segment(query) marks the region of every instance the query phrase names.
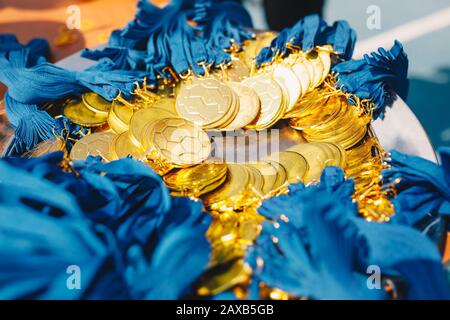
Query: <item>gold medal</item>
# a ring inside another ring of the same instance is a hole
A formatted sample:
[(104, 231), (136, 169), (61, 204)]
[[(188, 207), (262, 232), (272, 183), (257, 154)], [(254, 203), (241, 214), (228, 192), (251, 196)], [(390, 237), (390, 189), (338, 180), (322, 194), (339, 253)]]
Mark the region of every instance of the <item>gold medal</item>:
[(321, 125), (325, 119), (332, 116), (339, 111), (339, 109), (329, 108), (326, 106), (328, 99), (323, 99), (316, 103), (315, 103), (313, 109), (312, 107), (307, 110), (303, 110), (302, 115), (291, 119), (289, 123), (291, 127), (295, 128), (295, 129), (304, 131), (317, 125)]
[(322, 149), (323, 149), (327, 156), (327, 158), (324, 164), (324, 166), (338, 166), (343, 167), (344, 163), (343, 162), (345, 159), (342, 157), (340, 149), (333, 143), (323, 142), (321, 145)]
[(313, 109), (314, 111), (317, 107), (317, 105), (323, 102), (324, 98), (317, 89), (313, 91), (307, 92), (303, 98), (298, 100), (296, 105), (289, 112), (285, 113), (284, 118), (288, 118), (301, 117), (311, 114)]
[(238, 205), (240, 199), (248, 184), (250, 178), (249, 173), (242, 165), (236, 164), (227, 164), (228, 171), (227, 174), (227, 178), (223, 185), (218, 189), (210, 193), (205, 195), (203, 199), (205, 204), (210, 208), (214, 210), (222, 208), (233, 207)]
[(302, 92), (301, 84), (294, 72), (290, 68), (282, 64), (278, 64), (273, 67), (273, 77), (278, 83), (281, 87), (286, 89), (285, 94), (287, 105), (286, 112), (290, 111), (294, 107)]
[(113, 101), (111, 109), (108, 116), (108, 123), (111, 129), (115, 132), (119, 134), (128, 130), (129, 126), (134, 110), (126, 105), (118, 101)]
[(306, 160), (309, 166), (309, 170), (306, 175), (304, 181), (305, 183), (309, 183), (315, 181), (319, 181), (322, 171), (326, 164), (329, 159), (327, 153), (323, 147), (320, 143), (308, 143), (296, 145), (288, 149), (288, 151), (292, 151), (297, 153), (303, 156)]
[[(290, 124), (293, 128), (304, 131), (305, 135), (313, 135), (324, 131), (327, 132), (326, 128), (331, 127), (335, 128), (334, 123), (335, 119), (340, 125), (348, 123), (341, 117), (347, 113), (347, 109), (345, 106), (341, 109), (341, 103), (333, 97), (321, 99), (310, 108), (306, 110), (303, 110), (302, 115), (297, 118), (291, 119)], [(347, 116), (351, 116), (349, 113)]]
[(215, 122), (205, 126), (202, 127), (205, 129), (217, 129), (226, 130), (227, 126), (236, 118), (240, 109), (240, 102), (239, 98), (236, 93), (232, 90), (232, 101), (230, 106), (227, 112), (222, 118)]
[(95, 112), (87, 108), (85, 104), (81, 101), (77, 100), (70, 100), (64, 108), (64, 115), (70, 120), (74, 123), (86, 127), (95, 127), (103, 125), (107, 122), (108, 114), (103, 114)]
[(303, 60), (305, 60), (303, 56), (299, 54), (292, 54), (288, 59), (288, 63), (292, 64), (291, 65), (291, 68), (294, 73), (298, 79), (300, 81), (302, 90), (301, 91), (301, 97), (302, 97), (308, 92), (310, 87), (312, 84), (312, 79), (310, 78), (310, 74), (306, 65)]
[(227, 115), (232, 105), (234, 99), (232, 90), (225, 83), (213, 78), (194, 78), (182, 85), (176, 101), (176, 108), (179, 115), (184, 118), (191, 121), (200, 126), (206, 127), (217, 122)]
[[(203, 195), (213, 191), (219, 188), (226, 180), (226, 174), (217, 179), (216, 179), (205, 185), (192, 186), (188, 184), (181, 185), (175, 188), (171, 188), (171, 194), (174, 196), (190, 197), (197, 198), (201, 197)], [(191, 168), (197, 168), (195, 166)], [(185, 168), (188, 169), (190, 168)]]
[(317, 52), (318, 51), (310, 51), (312, 52), (308, 53), (306, 57), (308, 61), (310, 61), (312, 65), (313, 76), (312, 81), (312, 87), (315, 88), (319, 86), (321, 84), (322, 78), (324, 71), (324, 66)]
[(240, 82), (247, 78), (250, 74), (250, 70), (246, 64), (238, 59), (234, 58), (236, 59), (232, 59), (230, 63), (225, 67), (221, 70), (216, 73), (215, 75), (219, 76), (222, 80), (227, 81)]
[(243, 164), (244, 168), (249, 172), (249, 177), (250, 177), (248, 185), (256, 192), (256, 194), (260, 195), (263, 193), (264, 179), (260, 171), (258, 170), (254, 167), (247, 164)]
[(94, 112), (106, 115), (108, 114), (111, 108), (112, 103), (104, 99), (99, 95), (93, 92), (89, 92), (82, 95), (82, 100), (88, 109), (89, 109)]
[(334, 143), (328, 143), (327, 145), (332, 149), (334, 149), (334, 154), (339, 156), (336, 157), (339, 157), (338, 163), (337, 165), (345, 169), (346, 168), (347, 160), (347, 156), (345, 150), (341, 145)]
[[(203, 163), (193, 167), (185, 168), (169, 173), (164, 176), (164, 181), (170, 188), (179, 192), (184, 195), (190, 195), (196, 197), (213, 190), (219, 186), (216, 182), (223, 182), (225, 180), (227, 172), (227, 164), (218, 162), (214, 163), (207, 162), (209, 163)], [(208, 188), (214, 185), (214, 189)]]
[(110, 153), (113, 139), (115, 138), (116, 134), (109, 132), (101, 132), (97, 133), (93, 133), (85, 136), (74, 144), (70, 153), (70, 158), (73, 160), (83, 160), (90, 156), (101, 156), (105, 160), (109, 161), (113, 159)]
[(153, 125), (150, 132), (151, 144), (153, 150), (146, 150), (148, 158), (156, 157), (163, 162), (169, 163), (176, 167), (184, 167), (198, 164), (205, 160), (209, 157), (211, 150), (211, 144), (208, 135), (199, 127), (193, 123), (187, 120), (178, 118), (166, 118), (158, 121)]
[(136, 147), (142, 147), (142, 142), (145, 138), (143, 135), (145, 126), (150, 123), (155, 122), (161, 119), (166, 118), (170, 118), (174, 116), (171, 112), (164, 109), (149, 107), (136, 111), (131, 118), (130, 122), (129, 131), (129, 135), (131, 140)]
[(111, 111), (108, 115), (108, 117), (107, 121), (110, 129), (116, 133), (119, 134), (124, 132), (128, 130), (129, 128), (129, 126), (128, 125), (124, 125), (117, 117), (112, 110)]
[(318, 142), (327, 141), (337, 143), (341, 145), (345, 149), (350, 148), (360, 142), (365, 136), (367, 132), (367, 125), (370, 121), (370, 118), (364, 116), (359, 118), (355, 118), (356, 116), (353, 108), (350, 106), (350, 119), (346, 121), (340, 119), (344, 125), (333, 130), (329, 129), (328, 131), (320, 132), (316, 132), (312, 131), (310, 134), (309, 130), (304, 130), (304, 137), (309, 141), (314, 141)]
[(368, 131), (368, 127), (367, 124), (362, 124), (359, 129), (357, 133), (357, 134), (349, 136), (348, 138), (342, 141), (343, 142), (339, 141), (337, 142), (342, 145), (343, 148), (348, 149), (356, 145), (365, 138), (366, 135)]
[(170, 112), (173, 116), (174, 117), (178, 117), (178, 114), (176, 108), (176, 100), (173, 98), (162, 98), (155, 101), (151, 108), (158, 108), (163, 109)]
[(241, 59), (246, 65), (249, 69), (253, 68), (254, 60), (256, 56), (256, 51), (258, 46), (258, 42), (255, 40), (249, 40), (244, 43), (244, 47), (245, 49), (242, 53), (241, 55)]
[(126, 157), (130, 155), (135, 159), (141, 161), (145, 159), (145, 154), (143, 149), (134, 145), (131, 140), (129, 136), (128, 132), (123, 132), (115, 137), (112, 143), (111, 155), (117, 159)]
[(314, 87), (316, 77), (315, 72), (315, 70), (313, 64), (309, 59), (305, 58), (303, 59), (303, 63), (306, 68), (308, 72), (310, 81), (309, 83), (309, 87), (307, 91), (308, 92), (312, 91), (315, 87), (315, 85)]
[(260, 130), (270, 126), (279, 118), (280, 114), (284, 114), (283, 95), (281, 88), (267, 73), (246, 79), (242, 83), (252, 88), (257, 93), (261, 103), (261, 109), (260, 114), (255, 123), (255, 129)]
[(264, 162), (266, 162), (272, 165), (275, 169), (277, 173), (276, 178), (276, 179), (272, 188), (272, 190), (279, 190), (282, 186), (287, 184), (288, 182), (288, 177), (286, 169), (279, 163), (274, 161), (268, 160), (264, 160)]
[[(331, 96), (331, 97), (325, 100), (325, 104), (317, 104), (318, 107), (314, 109), (311, 113), (320, 113), (319, 119), (316, 120), (316, 123), (307, 123), (307, 115), (302, 119), (297, 119), (303, 123), (304, 128), (303, 130), (306, 134), (313, 135), (328, 132), (332, 129), (340, 127), (347, 123), (352, 121), (354, 117), (352, 111), (348, 107), (348, 103), (342, 101), (342, 99), (335, 96)], [(314, 122), (314, 120), (310, 120), (310, 122)]]
[(279, 152), (271, 155), (268, 159), (279, 163), (284, 167), (287, 173), (287, 179), (289, 183), (297, 183), (303, 181), (303, 180), (309, 169), (308, 163), (304, 157), (300, 154), (295, 152), (288, 151)]
[(322, 83), (325, 79), (329, 73), (331, 68), (331, 58), (330, 54), (332, 50), (331, 46), (323, 46), (325, 47), (320, 47), (318, 50), (319, 59), (320, 59), (323, 65), (323, 71), (322, 76), (320, 82)]
[(257, 169), (260, 173), (261, 174), (263, 179), (263, 183), (262, 194), (265, 195), (272, 191), (274, 188), (276, 182), (277, 176), (277, 171), (273, 165), (268, 162), (260, 161), (252, 163), (248, 164), (248, 165), (253, 167)]
[(66, 145), (65, 141), (61, 138), (56, 138), (54, 139), (50, 139), (43, 141), (39, 143), (34, 147), (30, 150), (25, 153), (24, 156), (30, 158), (40, 157), (47, 154), (59, 151), (65, 151), (65, 147)]
[(251, 88), (240, 83), (234, 82), (230, 82), (226, 84), (228, 84), (233, 90), (237, 95), (239, 99), (239, 110), (235, 118), (225, 129), (230, 130), (235, 130), (243, 128), (254, 121), (258, 115), (260, 110), (260, 103), (259, 98), (256, 92)]

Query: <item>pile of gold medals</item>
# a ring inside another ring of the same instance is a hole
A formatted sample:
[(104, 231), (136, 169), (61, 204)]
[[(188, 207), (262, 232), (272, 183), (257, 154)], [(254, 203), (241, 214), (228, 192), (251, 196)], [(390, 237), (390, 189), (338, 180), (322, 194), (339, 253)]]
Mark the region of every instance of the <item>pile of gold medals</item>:
[[(80, 100), (68, 100), (63, 107), (63, 114), (75, 123), (90, 129), (90, 133), (75, 143), (70, 153), (70, 159), (83, 159), (90, 155), (97, 155), (108, 161), (128, 156), (146, 162), (161, 175), (174, 196), (187, 196), (202, 200), (206, 209), (213, 215), (213, 221), (207, 234), (213, 248), (211, 267), (202, 280), (197, 294), (213, 295), (232, 288), (238, 297), (245, 297), (245, 286), (252, 272), (243, 262), (246, 248), (258, 237), (263, 219), (256, 210), (264, 199), (288, 192), (289, 184), (300, 182), (307, 184), (318, 182), (324, 166), (339, 166), (345, 169), (347, 176), (355, 179), (355, 199), (363, 216), (369, 220), (386, 221), (393, 212), (393, 207), (380, 183), (380, 172), (383, 168), (383, 152), (371, 129), (371, 104), (344, 93), (335, 86), (335, 76), (329, 72), (332, 62), (336, 57), (331, 46), (318, 47), (307, 53), (296, 49), (285, 59), (276, 58), (273, 63), (255, 69), (254, 59), (261, 48), (269, 44), (275, 35), (269, 32), (259, 35), (234, 54), (230, 64), (214, 70), (205, 67), (205, 76), (185, 75), (173, 83), (163, 83), (156, 89), (145, 86), (136, 88), (133, 101), (126, 101), (120, 97), (110, 103), (93, 93), (85, 93)], [(229, 163), (210, 157), (212, 147), (208, 133), (238, 130), (260, 130), (285, 127), (294, 136), (300, 136), (292, 146), (257, 161), (242, 163)], [(268, 290), (269, 297), (277, 292)]]

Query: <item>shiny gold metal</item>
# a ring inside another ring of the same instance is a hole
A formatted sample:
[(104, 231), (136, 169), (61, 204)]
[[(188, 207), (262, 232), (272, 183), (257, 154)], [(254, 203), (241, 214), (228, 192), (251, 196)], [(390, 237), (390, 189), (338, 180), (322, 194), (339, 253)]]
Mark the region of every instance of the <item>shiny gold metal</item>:
[(109, 132), (101, 132), (97, 133), (93, 133), (85, 136), (76, 142), (72, 148), (70, 154), (70, 158), (73, 160), (83, 160), (90, 156), (100, 156), (104, 160), (109, 161), (113, 159), (111, 152), (110, 154), (113, 139), (115, 138), (116, 134)]
[(205, 78), (196, 78), (190, 79), (183, 85), (182, 85), (176, 101), (176, 108), (179, 115), (184, 118), (191, 121), (200, 126), (208, 126), (219, 121), (221, 119), (225, 117), (229, 111), (234, 99), (232, 90), (224, 83), (216, 79), (209, 77)]
[(151, 144), (151, 149), (146, 151), (147, 157), (152, 158), (156, 157), (164, 162), (168, 162), (176, 167), (184, 167), (198, 164), (207, 159), (211, 152), (211, 144), (208, 135), (199, 127), (193, 123), (187, 120), (179, 118), (165, 118), (156, 122), (151, 128), (150, 134)]
[(275, 80), (272, 79), (270, 75), (264, 74), (245, 79), (242, 83), (252, 88), (258, 95), (261, 102), (261, 109), (260, 114), (255, 123), (255, 129), (258, 130), (266, 128), (272, 125), (276, 120), (280, 118), (280, 114), (284, 114), (285, 111), (283, 103), (283, 93), (280, 87)]
[(107, 115), (111, 109), (112, 103), (104, 99), (99, 95), (93, 92), (89, 92), (82, 95), (82, 100), (88, 109), (89, 109), (94, 112)]
[(93, 111), (87, 108), (83, 102), (79, 100), (70, 100), (66, 105), (63, 112), (66, 117), (74, 123), (82, 126), (89, 127), (95, 127), (103, 125), (107, 122), (108, 114), (101, 114)]

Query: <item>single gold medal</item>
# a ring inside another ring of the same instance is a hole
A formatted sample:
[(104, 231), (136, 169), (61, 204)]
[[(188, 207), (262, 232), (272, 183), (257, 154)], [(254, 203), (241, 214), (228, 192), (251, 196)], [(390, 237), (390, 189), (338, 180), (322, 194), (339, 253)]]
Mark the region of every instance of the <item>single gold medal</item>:
[(23, 155), (26, 157), (32, 158), (39, 157), (40, 157), (47, 154), (59, 151), (65, 151), (65, 147), (66, 145), (65, 141), (61, 138), (57, 138), (53, 139), (50, 139), (43, 141), (39, 143), (34, 147)]
[(82, 99), (87, 108), (94, 112), (96, 112), (102, 114), (107, 115), (111, 108), (112, 104), (112, 103), (104, 99), (99, 95), (93, 92), (89, 92), (82, 95)]
[(250, 163), (249, 166), (251, 166), (257, 169), (261, 174), (263, 178), (263, 183), (262, 194), (265, 195), (272, 191), (276, 182), (277, 176), (277, 171), (273, 165), (268, 162), (260, 161), (254, 163)]
[(246, 64), (238, 59), (232, 59), (230, 63), (216, 74), (223, 80), (226, 81), (240, 82), (242, 81), (249, 76), (250, 72), (250, 70)]
[(307, 54), (307, 60), (309, 60), (312, 64), (313, 75), (312, 82), (312, 87), (315, 88), (319, 86), (321, 84), (322, 78), (324, 71), (324, 66), (321, 60), (317, 51), (313, 51)]
[(176, 108), (179, 115), (184, 118), (191, 121), (200, 126), (207, 127), (225, 117), (229, 111), (234, 99), (232, 90), (225, 83), (213, 78), (194, 78), (183, 84), (177, 97), (176, 104)]
[(273, 77), (283, 88), (287, 88), (285, 94), (287, 98), (287, 107), (286, 112), (290, 111), (294, 106), (302, 93), (302, 89), (301, 84), (294, 72), (287, 66), (280, 64), (278, 64), (273, 67)]
[(227, 164), (218, 162), (216, 163), (203, 163), (193, 167), (185, 168), (166, 174), (164, 178), (165, 183), (172, 189), (178, 191), (182, 194), (187, 195), (191, 195), (197, 197), (212, 190), (207, 187), (213, 185), (218, 187), (216, 183), (218, 181), (223, 181), (227, 173)]
[(205, 160), (209, 157), (211, 150), (211, 144), (208, 135), (199, 127), (193, 123), (187, 120), (178, 118), (166, 118), (158, 121), (152, 126), (150, 135), (151, 139), (152, 150), (145, 150), (150, 158), (155, 156), (164, 162), (168, 162), (176, 167), (183, 167), (198, 164)]
[(254, 121), (258, 115), (260, 110), (260, 101), (258, 96), (256, 92), (251, 88), (240, 83), (234, 82), (229, 82), (228, 84), (234, 91), (237, 95), (239, 99), (239, 110), (235, 118), (226, 128), (228, 130), (235, 130), (243, 128)]
[(91, 110), (87, 108), (85, 104), (81, 101), (77, 100), (71, 100), (64, 108), (64, 115), (70, 120), (74, 123), (82, 126), (89, 127), (95, 127), (103, 125), (107, 122), (108, 114), (98, 113)]
[(280, 163), (284, 167), (287, 173), (287, 179), (289, 183), (295, 183), (303, 181), (303, 180), (309, 169), (308, 164), (305, 158), (301, 155), (299, 153), (287, 151), (282, 151), (284, 152), (279, 152), (272, 155), (267, 159)]
[(149, 107), (136, 111), (133, 115), (130, 121), (130, 126), (129, 132), (130, 138), (134, 145), (138, 147), (142, 147), (142, 140), (144, 139), (143, 134), (145, 126), (150, 123), (155, 122), (161, 119), (166, 118), (170, 118), (174, 115), (169, 111), (162, 109), (153, 107)]
[(145, 160), (145, 154), (143, 149), (134, 145), (131, 140), (129, 136), (128, 132), (123, 132), (115, 137), (112, 143), (112, 147), (111, 152), (112, 156), (119, 158), (124, 158), (130, 155), (135, 159), (140, 160)]
[(74, 144), (70, 153), (70, 158), (73, 160), (83, 160), (90, 156), (101, 156), (105, 160), (109, 161), (113, 159), (110, 152), (113, 139), (115, 138), (116, 134), (109, 132), (101, 132), (97, 133), (93, 133), (85, 136)]
[(242, 165), (236, 164), (227, 164), (228, 170), (227, 174), (227, 178), (224, 184), (218, 189), (210, 193), (205, 195), (203, 199), (206, 205), (211, 209), (216, 210), (221, 208), (232, 207), (238, 205), (240, 199), (248, 184), (250, 178), (249, 173)]
[(113, 101), (111, 109), (108, 115), (108, 123), (111, 129), (118, 134), (119, 134), (128, 130), (129, 126), (134, 110), (126, 105), (118, 101)]
[(281, 88), (269, 75), (265, 74), (246, 79), (242, 83), (252, 88), (258, 95), (261, 102), (261, 109), (260, 114), (255, 123), (255, 129), (260, 130), (268, 127), (274, 123), (279, 117), (280, 113), (284, 114), (283, 95)]

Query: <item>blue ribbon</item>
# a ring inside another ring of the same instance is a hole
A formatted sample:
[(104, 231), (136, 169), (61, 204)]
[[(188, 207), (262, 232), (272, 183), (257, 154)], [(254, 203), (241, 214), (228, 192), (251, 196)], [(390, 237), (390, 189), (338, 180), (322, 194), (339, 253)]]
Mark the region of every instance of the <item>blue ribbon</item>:
[[(276, 222), (264, 222), (263, 231), (254, 246), (250, 249), (247, 260), (255, 269), (254, 275), (255, 287), (260, 280), (269, 286), (281, 289), (296, 296), (320, 299), (385, 299), (388, 295), (382, 290), (369, 290), (367, 268), (372, 265), (378, 266), (383, 276), (398, 278), (407, 286), (406, 292), (399, 292), (409, 299), (450, 299), (450, 292), (445, 280), (439, 253), (433, 243), (426, 237), (410, 227), (399, 225), (370, 223), (357, 216), (357, 208), (351, 197), (354, 182), (345, 180), (343, 170), (330, 167), (325, 169), (319, 185), (307, 187), (292, 187), (288, 195), (264, 201), (260, 212)], [(256, 262), (258, 258), (264, 259), (262, 269)], [(251, 297), (257, 297), (257, 293), (253, 287)]]
[(403, 154), (397, 151), (391, 151), (389, 162), (391, 167), (383, 171), (384, 184), (387, 186), (394, 184), (398, 194), (393, 200), (396, 210), (396, 214), (393, 218), (394, 222), (413, 226), (418, 228), (422, 231), (426, 231), (429, 227), (431, 223), (447, 218), (450, 213), (450, 148), (440, 148), (439, 151), (442, 165), (439, 165), (425, 159), (416, 156)]
[(126, 98), (131, 98), (130, 92), (135, 88), (134, 82), (141, 82), (138, 74), (133, 75), (120, 70), (112, 71), (113, 65), (108, 61), (103, 61), (94, 68), (78, 72), (66, 70), (46, 62), (46, 57), (49, 51), (48, 43), (44, 40), (38, 39), (31, 41), (26, 45), (20, 45), (15, 37), (8, 35), (0, 36), (0, 81), (8, 87), (5, 97), (6, 112), (11, 125), (15, 130), (14, 141), (8, 146), (7, 155), (20, 154), (34, 147), (37, 143), (54, 137), (56, 122), (49, 114), (39, 109), (39, 104), (45, 103), (80, 94), (87, 91), (95, 91), (108, 100), (112, 100), (121, 91)]
[(109, 47), (99, 50), (84, 49), (81, 53), (81, 56), (85, 58), (98, 61), (105, 58), (109, 59), (115, 64), (114, 69), (123, 70), (145, 70), (146, 65), (145, 60), (145, 52), (121, 47)]
[(202, 31), (203, 35), (207, 42), (209, 47), (221, 50), (227, 50), (234, 44), (239, 46), (245, 41), (253, 38), (254, 34), (249, 30), (253, 27), (250, 15), (241, 4), (231, 1), (216, 2), (210, 1), (198, 1), (195, 5), (193, 21), (197, 22), (197, 29)]
[(332, 27), (327, 27), (324, 33), (325, 40), (322, 41), (326, 44), (330, 44), (333, 46), (333, 50), (336, 52), (339, 57), (346, 61), (351, 59), (353, 54), (356, 41), (356, 33), (349, 25), (347, 21), (340, 20), (335, 22)]
[(409, 82), (407, 78), (408, 68), (408, 59), (401, 43), (395, 40), (394, 46), (388, 51), (381, 48), (376, 52), (372, 52), (370, 55), (366, 54), (362, 60), (345, 61), (334, 66), (333, 71), (337, 73), (337, 86), (342, 87), (343, 91), (351, 93), (362, 99), (369, 99), (373, 101), (375, 105), (373, 112), (373, 118), (376, 119), (379, 117), (383, 118), (386, 106), (391, 106), (394, 102), (396, 92), (402, 99), (406, 99), (409, 86)]
[(269, 47), (263, 48), (258, 55), (256, 59), (257, 66), (271, 62), (277, 54), (284, 58), (291, 53), (291, 47), (298, 47), (307, 52), (313, 49), (317, 46), (328, 45), (332, 45), (338, 56), (342, 59), (347, 60), (352, 57), (353, 52), (356, 41), (356, 34), (354, 30), (350, 28), (347, 22), (343, 21), (337, 21), (332, 26), (328, 26), (324, 20), (317, 15), (311, 15), (299, 20), (293, 27), (283, 29), (276, 38), (272, 42)]
[[(54, 153), (43, 157), (31, 159), (17, 158), (5, 158), (0, 161), (2, 176), (0, 183), (0, 276), (1, 284), (0, 297), (11, 299), (23, 298), (42, 299), (110, 299), (121, 298), (178, 299), (192, 294), (193, 285), (200, 274), (204, 272), (209, 260), (210, 246), (204, 235), (209, 224), (209, 215), (203, 213), (201, 204), (186, 198), (171, 199), (160, 177), (143, 163), (127, 158), (105, 164), (95, 157), (73, 164), (77, 174), (62, 172), (59, 164), (62, 160), (62, 153)], [(72, 265), (80, 266), (82, 275), (82, 290), (69, 290), (65, 283), (69, 276), (65, 270)]]
[[(235, 43), (239, 45), (244, 41), (253, 37), (253, 33), (246, 28), (251, 27), (251, 20), (249, 15), (242, 5), (231, 1), (220, 1), (204, 0), (200, 1), (180, 0), (170, 2), (167, 6), (161, 8), (142, 0), (138, 2), (138, 11), (134, 20), (129, 23), (123, 30), (117, 30), (112, 33), (109, 42), (109, 47), (101, 50), (84, 50), (82, 55), (87, 58), (99, 61), (109, 59), (114, 65), (113, 69), (145, 71), (145, 76), (155, 85), (157, 75), (170, 80), (172, 76), (166, 68), (169, 67), (179, 74), (185, 74), (190, 71), (201, 76), (206, 72), (204, 66), (217, 66), (231, 62), (231, 55), (225, 51)], [(198, 24), (194, 27), (188, 24), (190, 19)]]
[[(26, 104), (35, 104), (54, 101), (73, 95), (81, 94), (82, 92), (91, 91), (95, 92), (111, 102), (121, 91), (126, 98), (131, 98), (131, 93), (135, 88), (135, 82), (140, 82), (139, 77), (119, 71), (99, 72), (99, 70), (75, 71), (66, 70), (46, 62), (30, 67), (26, 67), (25, 61), (18, 61), (17, 51), (13, 51), (7, 56), (6, 54), (0, 55), (0, 81), (7, 86), (10, 97), (18, 102)], [(21, 55), (21, 57), (26, 57), (26, 55)]]

